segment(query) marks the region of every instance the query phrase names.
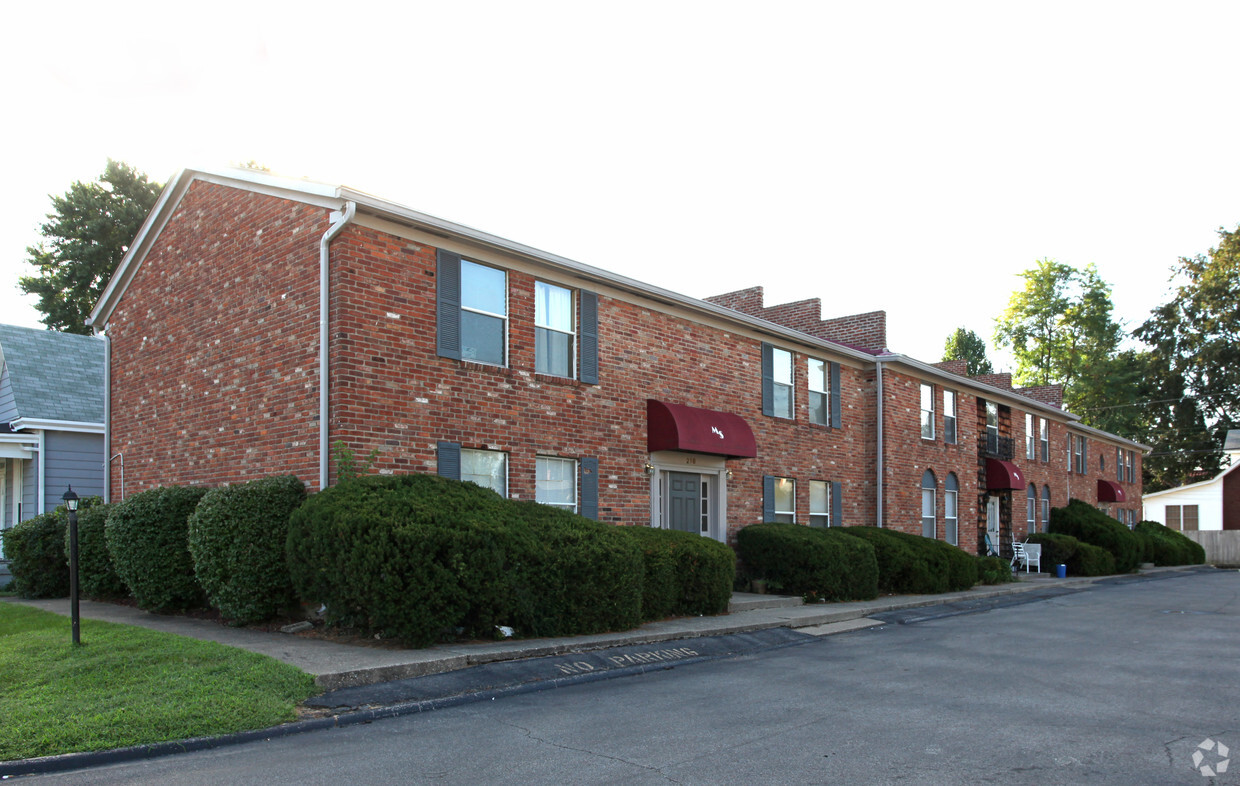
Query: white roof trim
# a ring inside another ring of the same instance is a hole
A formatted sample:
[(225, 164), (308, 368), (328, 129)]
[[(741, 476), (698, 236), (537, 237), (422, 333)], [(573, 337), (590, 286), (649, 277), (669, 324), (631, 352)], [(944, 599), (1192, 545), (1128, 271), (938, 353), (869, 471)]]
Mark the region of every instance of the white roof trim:
[(10, 427), (16, 430), (22, 429), (33, 430), (58, 431), (103, 434), (105, 427), (103, 423), (84, 422), (28, 418), (18, 418), (10, 423)]

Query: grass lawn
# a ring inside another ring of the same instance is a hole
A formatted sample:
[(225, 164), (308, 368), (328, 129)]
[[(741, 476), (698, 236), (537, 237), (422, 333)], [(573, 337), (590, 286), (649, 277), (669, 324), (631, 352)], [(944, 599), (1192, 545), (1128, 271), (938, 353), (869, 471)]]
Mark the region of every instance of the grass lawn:
[(119, 747), (262, 728), (293, 720), (297, 704), (316, 691), (312, 676), (272, 658), (214, 643), (123, 625), (82, 619), (80, 647), (72, 646), (69, 618), (0, 600), (0, 761)]

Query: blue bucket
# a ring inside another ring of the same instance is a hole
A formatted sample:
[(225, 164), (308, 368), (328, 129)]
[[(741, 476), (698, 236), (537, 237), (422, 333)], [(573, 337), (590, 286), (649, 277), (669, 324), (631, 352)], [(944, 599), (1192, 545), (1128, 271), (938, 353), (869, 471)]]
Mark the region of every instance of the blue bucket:
[(1057, 578), (1066, 578), (1066, 565), (1061, 563), (1056, 566), (1056, 574)]

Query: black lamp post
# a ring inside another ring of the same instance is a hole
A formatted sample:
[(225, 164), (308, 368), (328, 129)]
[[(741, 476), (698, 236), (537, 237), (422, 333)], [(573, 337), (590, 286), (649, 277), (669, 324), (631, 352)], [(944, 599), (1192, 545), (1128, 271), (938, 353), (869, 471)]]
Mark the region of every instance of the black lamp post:
[(79, 498), (70, 485), (62, 498), (68, 511), (69, 531), (70, 592), (71, 608), (72, 640), (73, 645), (80, 645), (80, 626), (78, 576), (78, 530), (77, 513)]

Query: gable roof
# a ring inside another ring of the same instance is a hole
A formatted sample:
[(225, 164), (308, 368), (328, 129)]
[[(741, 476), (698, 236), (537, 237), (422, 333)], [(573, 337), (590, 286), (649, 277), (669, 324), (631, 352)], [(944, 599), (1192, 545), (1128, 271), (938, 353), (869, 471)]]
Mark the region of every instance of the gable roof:
[(104, 423), (104, 376), (105, 346), (103, 340), (94, 337), (0, 324), (0, 360), (3, 364), (3, 375), (0, 379), (0, 398), (10, 403), (4, 409), (6, 423), (21, 419), (44, 420), (99, 424)]

